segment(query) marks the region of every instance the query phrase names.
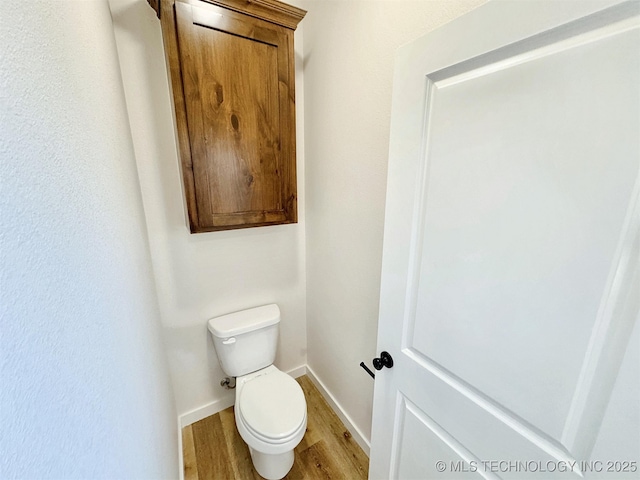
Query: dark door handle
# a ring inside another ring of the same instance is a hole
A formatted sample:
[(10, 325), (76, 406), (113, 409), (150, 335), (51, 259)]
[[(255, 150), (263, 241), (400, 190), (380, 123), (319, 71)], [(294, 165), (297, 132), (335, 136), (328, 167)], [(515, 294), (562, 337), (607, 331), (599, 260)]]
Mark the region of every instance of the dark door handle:
[(360, 366), (374, 379), (375, 379), (375, 374), (366, 366), (364, 362), (360, 362)]
[(391, 368), (393, 367), (393, 360), (391, 356), (388, 352), (384, 351), (380, 353), (380, 358), (373, 358), (373, 365), (376, 370), (380, 370), (384, 367)]

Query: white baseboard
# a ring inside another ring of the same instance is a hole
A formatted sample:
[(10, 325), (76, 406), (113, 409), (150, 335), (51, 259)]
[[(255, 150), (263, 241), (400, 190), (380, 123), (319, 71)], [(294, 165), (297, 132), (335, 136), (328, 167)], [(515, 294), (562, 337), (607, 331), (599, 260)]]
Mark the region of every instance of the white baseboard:
[(308, 369), (307, 365), (302, 365), (298, 367), (290, 370), (287, 373), (294, 378), (297, 378), (306, 374), (307, 374), (307, 369)]
[(352, 420), (322, 382), (315, 374), (309, 366), (306, 366), (306, 373), (310, 379), (318, 389), (329, 405), (348, 429), (354, 439), (363, 450), (368, 457), (370, 454), (370, 442), (364, 435), (355, 425)]
[(221, 399), (216, 400), (210, 403), (204, 405), (179, 416), (179, 422), (181, 429), (207, 417), (215, 414), (233, 405), (235, 400), (235, 396), (231, 394)]
[[(235, 396), (231, 394), (222, 398), (209, 403), (185, 413), (179, 416), (179, 422), (180, 430), (185, 427), (207, 417), (215, 414), (233, 405), (235, 400)], [(285, 372), (294, 378), (307, 374), (307, 365), (302, 365)]]

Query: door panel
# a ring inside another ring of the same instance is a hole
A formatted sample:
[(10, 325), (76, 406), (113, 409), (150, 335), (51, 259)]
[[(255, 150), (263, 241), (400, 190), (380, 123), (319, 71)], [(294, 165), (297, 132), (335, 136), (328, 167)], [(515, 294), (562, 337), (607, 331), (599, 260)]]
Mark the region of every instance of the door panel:
[[(400, 50), (395, 77), (378, 347), (392, 353), (397, 365), (376, 378), (370, 478), (451, 478), (456, 456), (466, 460), (468, 470), (455, 472), (492, 478), (578, 478), (581, 471), (606, 477), (606, 472), (588, 472), (594, 444), (638, 313), (640, 222), (640, 53), (639, 2), (575, 4), (562, 18), (540, 15), (543, 3), (493, 2)], [(461, 36), (475, 40), (480, 32), (494, 39), (483, 46), (438, 50), (438, 45), (461, 44)], [(433, 470), (438, 460), (446, 462), (444, 471)], [(501, 24), (496, 33), (486, 33), (489, 26)], [(637, 397), (627, 408), (640, 409)], [(611, 461), (639, 461), (613, 457)]]
[[(399, 448), (397, 462), (392, 468), (397, 478), (424, 478), (435, 475), (440, 475), (444, 478), (457, 480), (462, 479), (475, 479), (482, 478), (475, 467), (466, 466), (479, 463), (479, 459), (448, 434), (435, 422), (416, 406), (404, 397), (400, 397), (398, 432), (398, 444)], [(439, 462), (445, 462), (444, 465), (456, 465), (455, 469), (439, 472), (442, 467)]]
[[(401, 355), (402, 363), (398, 363), (398, 368), (420, 380), (403, 386), (402, 395), (409, 399), (419, 400), (421, 410), (449, 436), (459, 443), (460, 448), (468, 450), (473, 456), (478, 473), (486, 473), (488, 479), (496, 474), (500, 478), (519, 478), (529, 472), (492, 472), (491, 468), (499, 468), (487, 465), (488, 472), (482, 472), (482, 461), (531, 462), (531, 467), (557, 461), (569, 464), (576, 460), (562, 444), (505, 408), (486, 395), (461, 381), (453, 374), (440, 368), (425, 358), (414, 357), (409, 355)], [(389, 477), (392, 478), (441, 478), (440, 474), (432, 477), (424, 475), (416, 477)], [(444, 473), (451, 472), (454, 466), (447, 463), (447, 468)], [(420, 447), (423, 452), (419, 458), (425, 459), (425, 447)], [(562, 478), (572, 478), (565, 473)], [(386, 478), (382, 476), (373, 476), (370, 478)], [(429, 424), (425, 421), (425, 428), (429, 429)], [(435, 467), (435, 463), (424, 467)]]
[[(477, 77), (488, 65), (481, 66), (454, 84), (447, 76), (431, 85), (427, 136), (429, 144), (421, 260), (413, 265), (420, 273), (412, 301), (417, 304), (411, 346), (559, 440), (610, 270), (638, 170), (638, 117), (619, 122), (630, 102), (639, 103), (638, 87), (640, 83), (639, 32), (636, 28), (604, 39), (576, 45), (572, 38), (570, 50), (550, 50), (544, 57), (523, 51), (520, 63), (502, 62), (505, 68)], [(620, 79), (620, 88), (602, 89), (609, 77)], [(611, 143), (626, 147), (610, 156)], [(464, 349), (465, 356), (450, 356), (451, 349)], [(531, 404), (525, 400), (539, 394), (541, 401)], [(511, 379), (507, 390), (503, 386), (504, 378)]]
[(283, 205), (278, 179), (278, 170), (282, 168), (278, 149), (280, 129), (278, 86), (279, 81), (278, 62), (283, 60), (277, 37), (273, 31), (251, 28), (250, 21), (232, 17), (222, 9), (204, 8), (179, 3), (176, 8), (182, 71), (189, 131), (192, 144), (196, 198), (199, 212), (216, 212), (212, 216), (203, 213), (201, 223), (205, 226), (212, 226), (216, 215), (232, 215), (238, 212), (266, 211), (279, 216)]

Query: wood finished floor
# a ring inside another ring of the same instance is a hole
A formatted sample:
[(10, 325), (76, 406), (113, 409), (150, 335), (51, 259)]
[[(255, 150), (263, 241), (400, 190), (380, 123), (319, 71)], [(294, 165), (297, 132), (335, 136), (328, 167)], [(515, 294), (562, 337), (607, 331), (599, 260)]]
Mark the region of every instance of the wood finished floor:
[[(295, 463), (285, 479), (289, 480), (310, 479), (353, 480), (366, 479), (368, 475), (368, 458), (306, 375), (296, 379), (303, 389), (307, 403), (308, 423), (305, 436), (295, 450)], [(254, 471), (248, 448), (237, 431), (235, 424), (233, 406), (225, 410), (186, 427), (182, 430), (185, 480), (259, 480), (263, 478)]]

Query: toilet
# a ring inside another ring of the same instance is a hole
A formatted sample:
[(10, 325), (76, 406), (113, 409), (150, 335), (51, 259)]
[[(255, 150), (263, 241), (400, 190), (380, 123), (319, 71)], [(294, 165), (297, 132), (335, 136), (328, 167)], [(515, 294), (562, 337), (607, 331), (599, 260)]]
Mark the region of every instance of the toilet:
[(268, 480), (282, 479), (289, 471), (294, 463), (294, 449), (300, 442), (305, 434), (307, 423), (306, 401), (300, 385), (291, 377), (274, 366), (279, 331), (280, 311), (277, 305), (272, 304), (225, 315), (208, 320), (208, 328), (213, 338), (215, 350), (223, 371), (231, 377), (236, 377), (235, 419), (238, 432), (249, 448), (254, 467), (261, 476)]

